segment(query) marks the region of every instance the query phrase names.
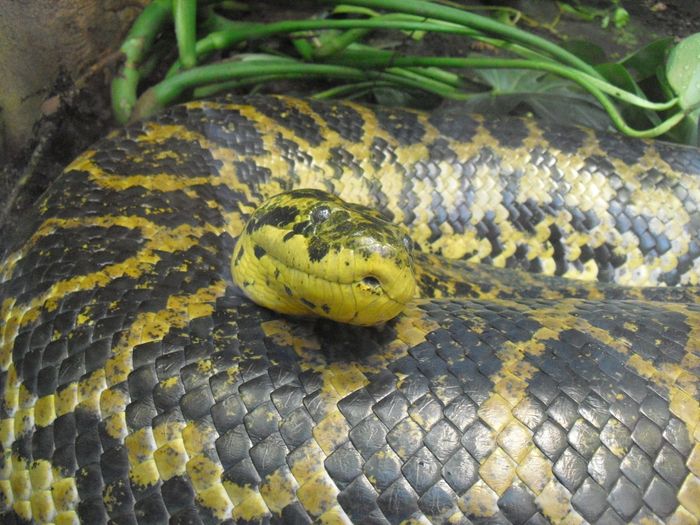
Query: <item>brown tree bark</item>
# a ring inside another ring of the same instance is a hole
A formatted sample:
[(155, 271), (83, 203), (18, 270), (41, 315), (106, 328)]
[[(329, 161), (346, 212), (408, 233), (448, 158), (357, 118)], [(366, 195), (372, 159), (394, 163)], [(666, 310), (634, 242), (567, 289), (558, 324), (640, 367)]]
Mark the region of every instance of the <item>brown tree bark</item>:
[(119, 47), (120, 41), (147, 0), (33, 0), (19, 2), (15, 0), (0, 0), (0, 159), (8, 160), (23, 149), (32, 135), (32, 128), (43, 112), (51, 111), (50, 105), (42, 107), (61, 71), (74, 80)]

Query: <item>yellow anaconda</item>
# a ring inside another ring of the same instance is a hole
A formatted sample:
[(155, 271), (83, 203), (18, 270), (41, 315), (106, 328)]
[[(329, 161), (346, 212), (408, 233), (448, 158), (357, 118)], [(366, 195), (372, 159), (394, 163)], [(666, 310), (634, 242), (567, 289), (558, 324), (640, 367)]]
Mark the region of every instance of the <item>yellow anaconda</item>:
[[(696, 149), (634, 140), (578, 129), (558, 129), (521, 119), (502, 120), (273, 97), (193, 102), (111, 134), (75, 160), (28, 214), (0, 257), (0, 522), (5, 523), (442, 523), (696, 523), (700, 517), (700, 153)], [(266, 199), (295, 188), (319, 189), (372, 209), (407, 230), (413, 242), (417, 294), (400, 315), (378, 328), (282, 315), (253, 304), (232, 282), (231, 265), (236, 241), (251, 213)]]

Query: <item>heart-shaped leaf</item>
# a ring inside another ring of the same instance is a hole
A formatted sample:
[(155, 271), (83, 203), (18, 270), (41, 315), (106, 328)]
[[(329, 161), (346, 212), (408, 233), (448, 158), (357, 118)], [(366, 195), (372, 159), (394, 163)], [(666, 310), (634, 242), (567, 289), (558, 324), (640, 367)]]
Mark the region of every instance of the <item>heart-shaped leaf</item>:
[(700, 106), (700, 33), (696, 33), (684, 39), (671, 50), (666, 67), (666, 75), (670, 85), (679, 98), (680, 105), (684, 110)]

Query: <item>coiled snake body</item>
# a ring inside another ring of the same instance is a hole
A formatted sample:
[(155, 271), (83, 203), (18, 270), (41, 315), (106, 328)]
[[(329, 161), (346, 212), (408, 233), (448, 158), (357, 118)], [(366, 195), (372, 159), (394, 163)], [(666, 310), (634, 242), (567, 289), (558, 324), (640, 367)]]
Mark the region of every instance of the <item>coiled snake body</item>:
[[(72, 523), (356, 522), (361, 523), (602, 523), (649, 522), (696, 523), (700, 515), (700, 293), (700, 154), (696, 149), (638, 141), (578, 129), (560, 130), (519, 119), (496, 121), (444, 113), (428, 116), (409, 111), (269, 97), (189, 103), (110, 135), (70, 165), (7, 244), (0, 273), (0, 445), (0, 521)], [(232, 282), (230, 266), (235, 241), (251, 212), (266, 198), (292, 188), (318, 188), (375, 209), (408, 231), (415, 245), (418, 295), (395, 320), (370, 328), (283, 316), (249, 302)]]

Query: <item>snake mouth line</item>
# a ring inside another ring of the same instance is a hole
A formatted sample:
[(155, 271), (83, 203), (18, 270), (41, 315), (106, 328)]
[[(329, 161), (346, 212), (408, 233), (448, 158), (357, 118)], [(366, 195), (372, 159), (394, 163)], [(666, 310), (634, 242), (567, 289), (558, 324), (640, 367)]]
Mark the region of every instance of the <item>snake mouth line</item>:
[[(346, 287), (350, 287), (354, 284), (361, 281), (367, 276), (347, 281), (329, 279), (319, 275), (307, 272), (295, 266), (289, 264), (269, 251), (266, 251), (265, 255), (268, 256), (283, 267), (290, 272), (295, 272), (332, 285), (336, 285)], [(397, 306), (405, 306), (408, 302), (402, 302), (395, 299), (378, 280), (382, 293), (388, 301)], [(352, 294), (353, 300), (356, 301), (354, 292)], [(354, 308), (357, 312), (357, 307)]]

